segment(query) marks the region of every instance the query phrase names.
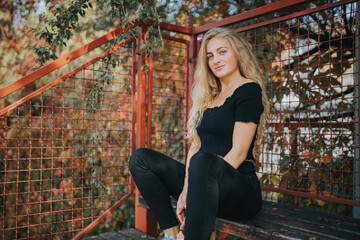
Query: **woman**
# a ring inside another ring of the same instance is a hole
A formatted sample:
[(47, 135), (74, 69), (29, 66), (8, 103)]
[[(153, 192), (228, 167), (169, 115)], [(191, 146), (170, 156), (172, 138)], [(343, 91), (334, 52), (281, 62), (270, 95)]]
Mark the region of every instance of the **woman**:
[[(160, 229), (164, 230), (165, 236), (164, 240), (171, 239), (180, 236), (179, 231), (184, 230), (185, 240), (209, 240), (217, 217), (236, 221), (250, 218), (260, 212), (262, 201), (260, 185), (255, 172), (255, 159), (253, 155), (253, 149), (257, 150), (260, 144), (261, 136), (264, 130), (265, 120), (268, 110), (268, 102), (265, 92), (259, 66), (253, 53), (251, 45), (236, 32), (226, 28), (215, 28), (210, 30), (205, 35), (199, 53), (194, 79), (194, 83), (192, 95), (193, 103), (189, 116), (187, 137), (191, 145), (188, 153), (187, 166), (156, 151), (148, 149), (137, 149), (130, 158), (129, 167), (134, 180), (142, 195), (159, 222)], [(169, 194), (178, 200), (177, 205), (176, 216), (171, 206)]]

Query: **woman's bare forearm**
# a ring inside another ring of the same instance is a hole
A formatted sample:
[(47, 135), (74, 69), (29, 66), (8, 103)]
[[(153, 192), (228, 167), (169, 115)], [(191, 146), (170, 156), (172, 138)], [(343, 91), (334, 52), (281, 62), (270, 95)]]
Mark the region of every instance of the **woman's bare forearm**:
[(198, 151), (199, 147), (194, 145), (195, 144), (191, 144), (191, 146), (188, 152), (186, 166), (186, 170), (184, 182), (184, 188), (187, 189), (188, 183), (188, 170), (190, 165), (190, 161), (193, 155)]

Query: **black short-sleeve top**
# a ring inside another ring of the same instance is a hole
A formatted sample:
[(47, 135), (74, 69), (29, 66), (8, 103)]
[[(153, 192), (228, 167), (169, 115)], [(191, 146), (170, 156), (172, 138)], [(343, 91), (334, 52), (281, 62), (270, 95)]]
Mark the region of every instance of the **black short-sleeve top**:
[[(196, 128), (201, 141), (201, 147), (199, 151), (205, 151), (224, 156), (231, 150), (232, 144), (234, 125), (236, 121), (247, 122), (253, 122), (259, 125), (260, 117), (264, 109), (262, 103), (262, 88), (255, 82), (248, 82), (236, 88), (232, 95), (226, 99), (223, 105), (212, 108), (207, 108), (204, 112), (201, 122), (197, 128)], [(255, 160), (252, 152), (256, 136), (256, 132), (255, 134), (247, 154), (247, 159)]]

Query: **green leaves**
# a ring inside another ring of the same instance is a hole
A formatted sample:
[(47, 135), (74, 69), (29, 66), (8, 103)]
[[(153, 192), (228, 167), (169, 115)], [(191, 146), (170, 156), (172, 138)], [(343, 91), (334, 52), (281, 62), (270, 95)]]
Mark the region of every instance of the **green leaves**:
[(34, 61), (41, 64), (41, 62), (45, 62), (51, 59), (53, 60), (57, 59), (57, 57), (55, 53), (52, 48), (51, 48), (47, 46), (41, 46), (43, 47), (34, 48), (34, 52), (38, 55), (38, 58)]
[[(73, 37), (74, 33), (79, 26), (81, 18), (85, 16), (93, 6), (89, 0), (74, 0), (69, 4), (50, 0), (46, 0), (48, 7), (48, 11), (44, 18), (44, 22), (45, 26), (41, 27), (31, 28), (30, 31), (34, 32), (37, 38), (45, 40), (47, 44), (39, 46), (35, 44), (31, 46), (34, 50), (38, 57), (36, 61), (38, 68), (44, 65), (47, 61), (57, 59), (55, 53), (57, 48), (67, 47), (67, 42)], [(146, 23), (150, 19), (154, 19), (154, 24), (148, 27), (146, 34), (146, 40), (140, 47), (141, 52), (148, 58), (153, 54), (156, 48), (163, 45), (160, 28), (155, 26), (161, 22), (154, 1), (132, 0), (96, 0), (97, 9), (102, 9), (101, 13), (106, 15), (101, 18), (113, 18), (112, 22), (120, 20), (120, 24), (123, 28), (137, 18)], [(119, 40), (128, 39), (130, 35), (135, 36), (132, 30), (129, 34), (124, 34), (124, 36), (119, 36)], [(147, 71), (148, 66), (144, 65), (141, 69)], [(103, 9), (109, 9), (108, 11)]]
[(73, 35), (72, 31), (77, 27), (79, 20), (79, 15), (83, 17), (86, 13), (86, 9), (93, 8), (89, 0), (72, 1), (67, 8), (62, 7), (59, 2), (53, 3), (53, 1), (47, 0), (46, 3), (50, 3), (50, 6), (48, 8), (49, 12), (44, 18), (45, 27), (41, 29), (37, 28), (30, 28), (30, 31), (35, 32), (35, 36), (40, 39), (44, 39), (48, 45), (47, 47), (34, 45), (31, 46), (34, 50), (38, 57), (36, 61), (39, 65), (39, 67), (43, 66), (47, 61), (52, 59), (56, 59), (55, 50), (56, 47), (65, 47), (68, 45), (66, 43)]
[(92, 86), (91, 90), (86, 96), (86, 108), (85, 115), (93, 117), (93, 113), (101, 108), (101, 102), (104, 95), (104, 91), (103, 93), (105, 83), (106, 84), (109, 85), (111, 82), (113, 77), (111, 73), (113, 68), (119, 63), (119, 58), (114, 57), (110, 54), (103, 58), (103, 62), (104, 70), (98, 73), (94, 79), (93, 81), (94, 83)]

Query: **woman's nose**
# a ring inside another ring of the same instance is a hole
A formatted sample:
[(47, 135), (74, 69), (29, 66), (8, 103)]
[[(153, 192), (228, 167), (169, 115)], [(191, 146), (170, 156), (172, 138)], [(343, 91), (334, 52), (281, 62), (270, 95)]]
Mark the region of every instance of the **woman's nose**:
[(215, 55), (214, 54), (213, 59), (214, 63), (218, 63), (220, 60), (219, 56)]

